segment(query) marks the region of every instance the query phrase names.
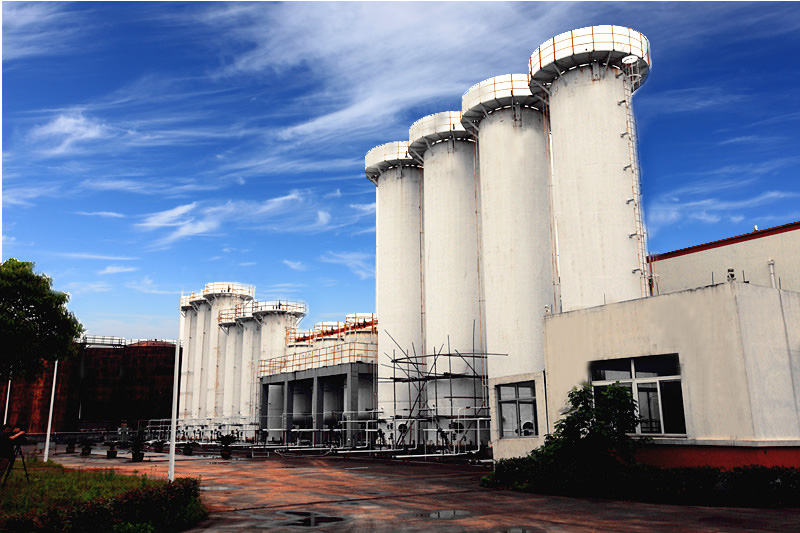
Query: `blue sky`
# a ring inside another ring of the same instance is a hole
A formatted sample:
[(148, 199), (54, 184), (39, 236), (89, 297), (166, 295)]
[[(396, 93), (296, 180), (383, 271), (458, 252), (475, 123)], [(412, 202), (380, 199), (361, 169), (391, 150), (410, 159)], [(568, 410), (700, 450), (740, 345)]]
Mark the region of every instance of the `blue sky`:
[(791, 60), (800, 46), (800, 4), (794, 3), (170, 3), (3, 3), (2, 135), (3, 165), (2, 257), (33, 261), (72, 297), (70, 306), (91, 334), (146, 338), (176, 338), (179, 296), (217, 280), (255, 284), (257, 299), (287, 298), (307, 301), (310, 312), (302, 326), (374, 309), (374, 186), (363, 177), (363, 154), (380, 143), (407, 139), (409, 124), (427, 114), (460, 108), (460, 96), (473, 84), (499, 74), (526, 72), (529, 55), (545, 40), (566, 30), (597, 24), (617, 24), (638, 29), (651, 40), (654, 69), (634, 100), (639, 129), (642, 181), (650, 252), (663, 252), (800, 219), (800, 71)]

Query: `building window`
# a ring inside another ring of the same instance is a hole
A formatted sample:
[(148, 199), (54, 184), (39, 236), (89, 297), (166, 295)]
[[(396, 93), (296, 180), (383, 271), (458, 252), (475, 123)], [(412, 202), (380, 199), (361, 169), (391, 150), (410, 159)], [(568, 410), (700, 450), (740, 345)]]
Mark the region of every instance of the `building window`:
[(533, 381), (497, 385), (496, 389), (499, 412), (499, 431), (501, 438), (522, 437), (529, 437), (536, 436), (538, 427), (536, 408), (535, 385)]
[(677, 354), (662, 355), (632, 358), (596, 361), (590, 363), (592, 386), (597, 389), (616, 383), (632, 388), (633, 399), (637, 400), (639, 415), (642, 419), (636, 430), (636, 434), (675, 434), (682, 435), (686, 433), (679, 360)]

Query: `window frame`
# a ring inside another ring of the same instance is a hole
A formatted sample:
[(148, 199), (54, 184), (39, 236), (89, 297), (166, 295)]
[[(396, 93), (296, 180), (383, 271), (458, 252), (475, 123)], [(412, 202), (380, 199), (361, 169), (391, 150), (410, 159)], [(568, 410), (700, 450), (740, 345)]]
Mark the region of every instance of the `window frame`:
[[(617, 384), (630, 385), (633, 397), (637, 404), (637, 416), (640, 416), (641, 411), (639, 399), (639, 385), (651, 385), (655, 383), (658, 403), (658, 421), (660, 428), (660, 432), (642, 432), (642, 423), (637, 423), (634, 434), (640, 436), (679, 437), (685, 437), (688, 433), (665, 433), (663, 406), (662, 382), (681, 382), (681, 396), (683, 392), (682, 379), (680, 372), (680, 360), (677, 354), (658, 354), (651, 356), (600, 360), (590, 362), (590, 382), (593, 388)], [(635, 361), (658, 356), (671, 355), (676, 357), (678, 374), (661, 376), (637, 377)], [(592, 380), (592, 374), (591, 363), (598, 363), (608, 361), (620, 361), (628, 360), (630, 364), (630, 377), (608, 380)], [(681, 397), (681, 406), (683, 410), (684, 430), (686, 418), (685, 403)]]
[[(495, 394), (496, 394), (498, 433), (500, 439), (529, 438), (534, 438), (539, 436), (539, 427), (536, 397), (536, 380), (528, 380), (519, 382), (501, 383), (495, 385)], [(516, 418), (516, 434), (505, 434), (503, 422), (503, 405), (515, 406), (513, 410)], [(530, 435), (523, 434), (523, 424), (528, 421), (523, 419), (520, 410), (520, 404), (530, 405), (532, 412), (532, 418), (533, 429)], [(503, 399), (501, 392), (502, 387), (514, 387), (514, 397)], [(530, 396), (520, 396), (520, 387), (529, 388), (532, 392)]]

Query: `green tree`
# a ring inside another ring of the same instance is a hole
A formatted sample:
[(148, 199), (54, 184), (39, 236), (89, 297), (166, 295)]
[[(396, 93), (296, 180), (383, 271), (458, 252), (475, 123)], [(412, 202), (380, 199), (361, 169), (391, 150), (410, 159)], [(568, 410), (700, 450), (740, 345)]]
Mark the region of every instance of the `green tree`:
[(633, 457), (635, 441), (628, 435), (634, 432), (639, 420), (637, 413), (637, 407), (630, 388), (617, 384), (594, 388), (587, 383), (580, 388), (574, 387), (568, 394), (568, 407), (563, 418), (556, 422), (554, 434), (547, 436), (546, 447), (556, 448), (568, 454), (578, 453), (582, 454), (589, 453), (596, 458), (598, 455), (630, 462)]
[(12, 258), (0, 264), (0, 361), (0, 378), (35, 376), (43, 371), (45, 361), (63, 360), (68, 359), (77, 353), (76, 341), (85, 330), (76, 317), (66, 307), (70, 295), (52, 289), (52, 279), (45, 275), (34, 273), (34, 262), (22, 262)]

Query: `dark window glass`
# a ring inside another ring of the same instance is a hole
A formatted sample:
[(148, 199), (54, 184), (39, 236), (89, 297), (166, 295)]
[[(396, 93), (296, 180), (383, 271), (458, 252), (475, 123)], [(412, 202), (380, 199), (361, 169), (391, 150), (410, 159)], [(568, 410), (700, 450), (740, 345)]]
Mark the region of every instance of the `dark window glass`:
[(497, 386), (498, 406), (500, 415), (499, 430), (502, 437), (536, 436), (537, 426), (534, 381)]
[(637, 385), (638, 393), (638, 402), (639, 414), (642, 419), (640, 425), (642, 433), (661, 433), (661, 427), (659, 411), (658, 390), (656, 382), (652, 383), (640, 383)]
[(641, 378), (670, 376), (675, 376), (680, 375), (680, 368), (677, 354), (664, 355), (635, 358), (634, 363), (636, 377)]
[(590, 365), (592, 380), (597, 381), (610, 381), (624, 379), (631, 379), (630, 359), (618, 359), (616, 360), (593, 361)]
[(662, 407), (665, 433), (685, 434), (686, 430), (682, 397), (682, 389), (680, 380), (660, 382)]

